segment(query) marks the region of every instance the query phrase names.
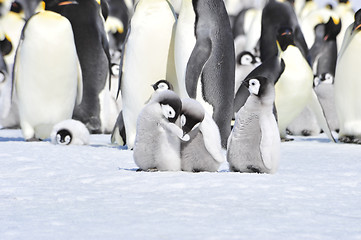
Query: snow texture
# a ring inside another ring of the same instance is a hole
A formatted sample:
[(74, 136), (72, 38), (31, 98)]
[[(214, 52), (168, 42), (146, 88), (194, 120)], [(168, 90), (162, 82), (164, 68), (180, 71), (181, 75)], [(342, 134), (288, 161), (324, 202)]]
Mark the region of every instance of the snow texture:
[(49, 141), (39, 142), (24, 142), (20, 130), (0, 130), (0, 240), (15, 239), (78, 239), (200, 239), (269, 239), (309, 239), (361, 239), (361, 146), (330, 142), (324, 134), (314, 137), (296, 137), (295, 141), (282, 143), (280, 166), (277, 174), (245, 174), (228, 172), (228, 163), (223, 163), (218, 173), (160, 172), (138, 172), (131, 151), (110, 145), (110, 135), (91, 135), (90, 146), (69, 146), (53, 145)]

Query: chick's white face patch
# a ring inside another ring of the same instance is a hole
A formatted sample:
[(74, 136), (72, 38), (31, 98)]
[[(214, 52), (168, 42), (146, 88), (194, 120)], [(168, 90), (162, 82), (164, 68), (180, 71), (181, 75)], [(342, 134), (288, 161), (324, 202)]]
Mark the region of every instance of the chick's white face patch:
[(164, 116), (168, 119), (171, 119), (175, 117), (176, 113), (174, 109), (169, 105), (167, 104), (165, 105), (161, 104), (162, 112)]
[(249, 89), (250, 93), (255, 94), (253, 95), (258, 95), (260, 87), (260, 82), (256, 79), (253, 79), (249, 80)]

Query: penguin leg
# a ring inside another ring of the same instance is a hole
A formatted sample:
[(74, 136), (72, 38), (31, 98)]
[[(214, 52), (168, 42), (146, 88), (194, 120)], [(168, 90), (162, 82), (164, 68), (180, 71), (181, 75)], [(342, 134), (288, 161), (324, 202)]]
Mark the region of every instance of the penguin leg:
[(28, 122), (23, 120), (22, 122), (21, 120), (20, 126), (21, 124), (22, 133), (24, 137), (25, 140), (27, 141), (33, 139), (35, 139), (35, 130)]

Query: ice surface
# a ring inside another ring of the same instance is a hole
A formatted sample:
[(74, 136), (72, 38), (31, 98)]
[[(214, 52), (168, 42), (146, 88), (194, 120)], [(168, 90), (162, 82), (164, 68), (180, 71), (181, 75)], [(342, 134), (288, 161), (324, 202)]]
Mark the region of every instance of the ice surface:
[(91, 135), (91, 146), (66, 146), (54, 145), (49, 142), (24, 142), (20, 130), (0, 130), (0, 240), (15, 239), (146, 239), (228, 239), (361, 239), (361, 146), (329, 142), (324, 134), (314, 137), (296, 137), (295, 141), (281, 144), (281, 158), (279, 171), (273, 175), (232, 173), (228, 171), (228, 164), (224, 162), (218, 173), (154, 172), (136, 172), (137, 168), (132, 158), (132, 151), (110, 146), (110, 135)]

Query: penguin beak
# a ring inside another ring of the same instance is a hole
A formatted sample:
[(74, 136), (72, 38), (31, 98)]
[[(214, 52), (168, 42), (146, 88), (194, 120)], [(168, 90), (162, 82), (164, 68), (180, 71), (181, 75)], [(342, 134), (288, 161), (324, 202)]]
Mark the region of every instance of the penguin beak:
[(63, 6), (75, 4), (79, 4), (78, 3), (77, 1), (64, 1), (62, 2), (61, 2), (57, 5), (59, 6)]
[(357, 26), (356, 27), (354, 30), (354, 31), (360, 29), (361, 28), (361, 24), (360, 24)]

